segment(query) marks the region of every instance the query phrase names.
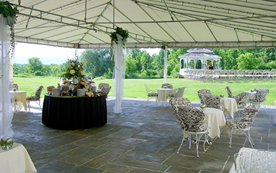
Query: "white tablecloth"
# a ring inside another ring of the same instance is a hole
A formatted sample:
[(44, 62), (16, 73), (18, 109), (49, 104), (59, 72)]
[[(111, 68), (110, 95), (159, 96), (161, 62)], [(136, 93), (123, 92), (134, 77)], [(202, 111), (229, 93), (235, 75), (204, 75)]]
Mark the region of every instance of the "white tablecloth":
[[(15, 101), (16, 100), (19, 111), (22, 107), (23, 106), (25, 110), (27, 110), (26, 103), (26, 91), (10, 91), (10, 95), (12, 99), (14, 96)], [(12, 106), (15, 106), (15, 104), (12, 104)]]
[(230, 98), (224, 97), (222, 98), (221, 99), (221, 103), (223, 107), (224, 113), (224, 114), (228, 115), (228, 112), (233, 119), (234, 117), (234, 112), (236, 112), (238, 110), (236, 100), (234, 98)]
[(7, 150), (4, 150), (0, 149), (0, 172), (3, 173), (28, 173), (36, 173), (37, 171), (27, 151), (23, 145), (18, 143), (14, 143), (12, 149), (5, 151)]
[(168, 96), (171, 94), (175, 94), (176, 90), (175, 89), (165, 88), (160, 88), (158, 89), (157, 90), (158, 95), (157, 99), (158, 101), (162, 101), (165, 103), (165, 107), (166, 105)]
[(212, 140), (213, 139), (217, 136), (218, 137), (220, 137), (220, 127), (222, 127), (226, 125), (226, 121), (223, 113), (222, 110), (217, 109), (213, 108), (205, 108), (203, 112), (204, 112), (206, 119), (205, 118), (205, 123), (209, 128), (208, 130), (209, 136)]

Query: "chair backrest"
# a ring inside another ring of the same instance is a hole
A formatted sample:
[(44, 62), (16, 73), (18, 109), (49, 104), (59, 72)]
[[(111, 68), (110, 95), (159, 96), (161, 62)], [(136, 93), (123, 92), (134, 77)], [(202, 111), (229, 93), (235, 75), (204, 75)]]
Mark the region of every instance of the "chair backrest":
[(206, 106), (207, 107), (212, 108), (221, 109), (221, 104), (220, 100), (221, 100), (220, 96), (208, 94), (202, 96), (203, 98), (204, 103)]
[(188, 106), (192, 106), (191, 101), (189, 99), (180, 97), (172, 97), (169, 102), (172, 107), (177, 114), (177, 112), (179, 107)]
[(177, 93), (173, 94), (172, 97), (178, 97), (182, 98), (184, 94), (184, 91), (186, 87), (181, 87), (183, 88), (178, 88)]
[(42, 90), (44, 87), (43, 86), (39, 86), (36, 91), (35, 94), (35, 96), (37, 100), (41, 98), (40, 97)]
[(168, 83), (163, 83), (165, 84), (162, 84), (161, 88), (168, 88), (173, 89), (173, 85)]
[(248, 101), (250, 97), (250, 93), (244, 92), (243, 92), (239, 94), (234, 97), (234, 99), (235, 99), (237, 103), (238, 109), (241, 109), (245, 107), (248, 102)]
[(228, 94), (228, 98), (233, 98), (232, 92), (229, 86), (226, 86), (226, 89)]
[(179, 107), (178, 114), (178, 116), (181, 121), (182, 128), (186, 131), (190, 131), (194, 132), (205, 131), (206, 129), (206, 125), (204, 124), (205, 116), (203, 112), (203, 110), (189, 106), (185, 106), (183, 107)]
[(201, 102), (201, 104), (205, 104), (204, 103), (202, 96), (207, 94), (211, 94), (211, 91), (208, 89), (200, 89), (202, 90), (198, 90), (198, 97), (200, 98)]
[(260, 102), (264, 102), (269, 91), (268, 89), (262, 88), (258, 88), (254, 90), (256, 91), (255, 97), (255, 101)]
[(9, 89), (10, 91), (14, 89), (13, 88), (17, 89), (15, 90), (18, 91), (18, 84), (14, 83), (10, 84), (9, 85)]
[(147, 85), (145, 83), (145, 87), (148, 94), (149, 93), (149, 89)]
[(104, 93), (107, 95), (108, 95), (111, 89), (111, 86), (107, 83), (100, 83), (98, 88), (102, 90), (100, 91)]

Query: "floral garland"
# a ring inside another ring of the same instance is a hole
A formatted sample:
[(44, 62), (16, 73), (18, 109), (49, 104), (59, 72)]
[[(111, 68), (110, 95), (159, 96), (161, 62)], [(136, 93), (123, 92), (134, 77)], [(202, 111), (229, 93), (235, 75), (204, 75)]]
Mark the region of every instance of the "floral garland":
[(15, 22), (16, 24), (17, 15), (19, 11), (17, 10), (17, 6), (16, 6), (8, 1), (2, 2), (4, 1), (0, 1), (0, 14), (2, 14), (4, 18), (6, 18), (8, 26), (10, 26), (10, 57), (14, 57), (13, 56), (15, 45), (14, 27)]
[(118, 39), (117, 34), (121, 36), (122, 38), (123, 45), (125, 45), (126, 42), (129, 35), (127, 30), (125, 30), (119, 27), (116, 27), (116, 31), (115, 32), (111, 32), (110, 36), (111, 40), (111, 55), (112, 59), (114, 55), (113, 56), (114, 41), (117, 45), (118, 43)]
[(66, 72), (64, 76), (68, 79), (73, 78), (83, 78), (84, 76), (84, 71), (83, 73), (84, 67), (83, 69), (84, 62), (79, 62), (79, 60), (78, 59), (74, 60), (70, 60), (70, 58), (67, 62), (66, 68), (65, 70)]

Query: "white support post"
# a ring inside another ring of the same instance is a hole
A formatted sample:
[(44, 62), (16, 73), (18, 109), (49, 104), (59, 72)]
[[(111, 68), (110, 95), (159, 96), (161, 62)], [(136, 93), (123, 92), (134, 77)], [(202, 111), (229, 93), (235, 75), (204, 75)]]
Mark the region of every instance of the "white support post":
[(164, 83), (167, 83), (167, 46), (165, 46), (164, 55), (164, 78), (163, 76), (164, 80)]

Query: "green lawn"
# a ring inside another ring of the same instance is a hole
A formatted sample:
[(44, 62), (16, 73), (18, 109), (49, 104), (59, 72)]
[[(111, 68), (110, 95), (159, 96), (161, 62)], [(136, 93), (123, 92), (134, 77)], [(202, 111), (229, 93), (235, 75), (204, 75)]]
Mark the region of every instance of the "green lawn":
[[(186, 79), (173, 79), (169, 78), (166, 82), (173, 84), (174, 88), (183, 87), (187, 87), (184, 93), (184, 97), (186, 97), (192, 101), (199, 101), (197, 94), (198, 89), (210, 89), (212, 93), (216, 95), (223, 94), (227, 97), (227, 92), (225, 88), (227, 85), (231, 88), (233, 95), (237, 95), (243, 91), (248, 91), (254, 88), (265, 88), (269, 89), (269, 93), (266, 100), (266, 105), (274, 105), (274, 101), (276, 100), (276, 81), (230, 81), (223, 81), (225, 82), (217, 81), (198, 81)], [(160, 88), (163, 82), (163, 79), (126, 79), (124, 82), (124, 97), (141, 98), (147, 98), (147, 96), (144, 84), (147, 84), (149, 88), (155, 90), (158, 88)], [(19, 85), (19, 90), (23, 90), (27, 91), (27, 96), (34, 94), (35, 91), (38, 86), (43, 85), (45, 89), (41, 92), (46, 94), (46, 85), (52, 85), (57, 86), (60, 80), (60, 78), (47, 77), (43, 78), (30, 78), (14, 77), (14, 82)], [(109, 83), (112, 87), (110, 94), (110, 96), (114, 96), (115, 87), (115, 81), (112, 79), (105, 79), (103, 80), (99, 79), (95, 79), (96, 85), (103, 82)]]

